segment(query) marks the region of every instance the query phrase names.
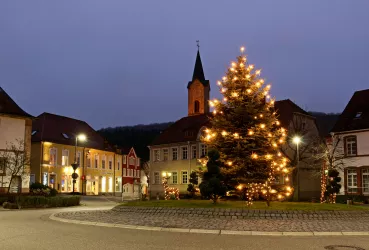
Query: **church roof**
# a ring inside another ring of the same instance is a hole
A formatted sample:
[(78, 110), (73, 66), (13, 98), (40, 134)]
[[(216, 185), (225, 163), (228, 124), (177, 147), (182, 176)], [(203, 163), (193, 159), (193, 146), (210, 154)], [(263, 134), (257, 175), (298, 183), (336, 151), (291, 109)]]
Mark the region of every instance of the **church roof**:
[[(184, 117), (177, 121), (164, 131), (153, 141), (152, 146), (166, 144), (178, 143), (190, 141), (196, 141), (198, 133), (203, 126), (210, 126), (210, 121), (209, 116), (212, 114), (203, 114), (201, 115), (197, 115)], [(310, 116), (312, 116), (293, 102), (288, 99), (287, 100), (275, 101), (275, 108), (278, 115), (280, 121), (283, 127), (287, 128), (293, 118), (294, 113), (299, 113)]]
[(0, 114), (12, 115), (17, 116), (32, 118), (32, 116), (19, 107), (9, 95), (0, 87)]
[(203, 68), (200, 53), (198, 49), (197, 53), (195, 65), (193, 74), (192, 81), (189, 82), (187, 87), (189, 88), (189, 87), (196, 79), (200, 81), (205, 87), (208, 86), (209, 86), (209, 80), (206, 80), (205, 77)]
[(369, 129), (369, 89), (365, 89), (367, 90), (356, 91), (352, 97), (342, 113), (339, 117), (337, 121), (332, 130), (332, 132), (338, 132), (351, 131), (356, 130)]

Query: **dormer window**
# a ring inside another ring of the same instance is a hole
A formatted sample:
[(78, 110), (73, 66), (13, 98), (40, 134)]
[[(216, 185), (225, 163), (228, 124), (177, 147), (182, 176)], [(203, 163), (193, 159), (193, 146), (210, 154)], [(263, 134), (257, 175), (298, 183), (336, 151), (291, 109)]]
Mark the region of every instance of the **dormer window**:
[(69, 139), (69, 136), (67, 134), (63, 133), (62, 134), (65, 139)]
[(33, 132), (32, 130), (31, 136), (35, 135), (37, 132), (35, 129)]
[(357, 112), (355, 116), (355, 119), (357, 119), (361, 118), (362, 114), (362, 112)]
[(185, 137), (192, 137), (194, 135), (193, 131), (187, 131), (189, 130), (185, 131)]

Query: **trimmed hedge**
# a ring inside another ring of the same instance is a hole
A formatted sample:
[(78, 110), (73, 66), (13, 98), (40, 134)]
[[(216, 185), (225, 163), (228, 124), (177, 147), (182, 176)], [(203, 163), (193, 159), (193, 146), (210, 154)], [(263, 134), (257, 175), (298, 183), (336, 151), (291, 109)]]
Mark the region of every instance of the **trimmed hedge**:
[(15, 200), (15, 202), (6, 202), (3, 204), (4, 208), (40, 208), (61, 207), (76, 206), (80, 205), (80, 196), (56, 196), (52, 197), (38, 196), (18, 196)]

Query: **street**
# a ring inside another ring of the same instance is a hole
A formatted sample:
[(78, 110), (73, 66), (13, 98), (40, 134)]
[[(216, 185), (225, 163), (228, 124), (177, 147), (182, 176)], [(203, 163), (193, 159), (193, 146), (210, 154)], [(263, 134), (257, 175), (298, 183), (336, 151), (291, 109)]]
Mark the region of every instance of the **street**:
[(19, 210), (12, 211), (0, 210), (0, 238), (1, 242), (0, 249), (141, 249), (237, 249), (281, 249), (285, 250), (306, 249), (335, 249), (339, 250), (350, 249), (361, 249), (359, 248), (344, 248), (340, 247), (324, 248), (328, 246), (337, 245), (354, 246), (369, 250), (369, 236), (313, 236), (309, 237), (267, 236), (233, 236), (204, 234), (161, 232), (92, 226), (70, 224), (50, 220), (49, 215), (56, 212), (89, 209), (93, 209), (108, 208), (112, 207), (115, 203), (104, 198), (97, 198), (83, 201), (87, 205), (76, 208), (71, 208), (36, 210)]

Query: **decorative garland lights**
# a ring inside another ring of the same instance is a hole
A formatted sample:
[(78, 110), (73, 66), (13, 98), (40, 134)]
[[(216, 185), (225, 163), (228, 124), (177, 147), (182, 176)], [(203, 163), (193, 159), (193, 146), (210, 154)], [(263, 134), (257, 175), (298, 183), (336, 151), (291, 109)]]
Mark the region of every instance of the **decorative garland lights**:
[[(237, 167), (239, 169), (246, 168), (246, 165), (239, 155), (233, 156), (226, 153), (222, 153), (222, 146), (227, 145), (237, 145), (241, 148), (240, 144), (245, 145), (251, 144), (256, 141), (262, 144), (262, 151), (257, 147), (248, 146), (244, 152), (249, 152), (248, 157), (252, 160), (248, 165), (264, 166), (266, 179), (255, 182), (247, 182), (243, 183), (238, 181), (237, 189), (245, 191), (247, 198), (247, 204), (251, 205), (253, 200), (260, 195), (266, 199), (268, 203), (271, 199), (283, 200), (289, 197), (293, 192), (293, 188), (289, 186), (289, 177), (290, 169), (287, 167), (288, 161), (278, 149), (286, 142), (287, 134), (287, 130), (281, 127), (274, 108), (275, 100), (270, 98), (269, 92), (271, 88), (271, 84), (265, 85), (265, 80), (259, 78), (261, 71), (260, 69), (254, 70), (254, 65), (247, 64), (247, 57), (243, 55), (244, 47), (241, 47), (241, 56), (238, 56), (238, 62), (232, 62), (227, 74), (217, 84), (223, 97), (223, 101), (216, 99), (209, 101), (210, 106), (213, 107), (213, 120), (216, 119), (217, 126), (212, 125), (212, 129), (205, 129), (206, 135), (202, 138), (206, 144), (219, 150), (221, 154), (221, 159), (225, 166), (225, 170)], [(252, 119), (252, 123), (245, 128), (243, 124), (236, 126), (228, 125), (230, 115), (234, 119), (240, 113), (236, 110), (239, 107), (244, 108), (246, 119)], [(283, 178), (283, 185), (277, 181)], [(224, 127), (218, 124), (226, 124)], [(220, 116), (225, 118), (216, 118)]]
[(164, 189), (164, 196), (165, 200), (170, 200), (172, 195), (174, 195), (175, 199), (178, 200), (179, 200), (179, 189), (177, 188), (169, 187), (168, 184), (168, 180), (171, 176), (171, 173), (166, 173), (165, 171), (162, 175), (163, 179), (162, 178), (162, 182)]

